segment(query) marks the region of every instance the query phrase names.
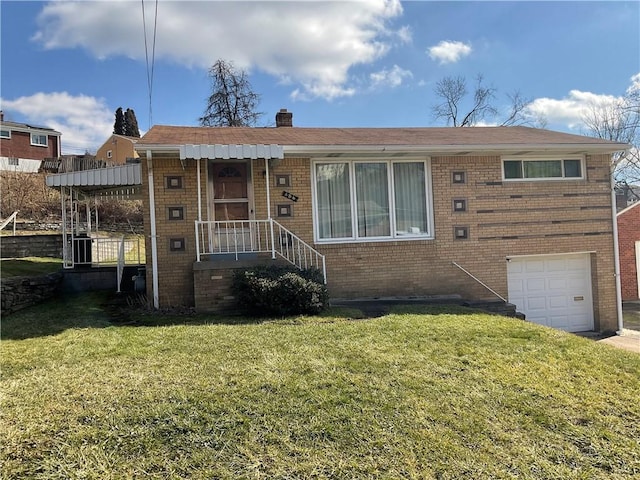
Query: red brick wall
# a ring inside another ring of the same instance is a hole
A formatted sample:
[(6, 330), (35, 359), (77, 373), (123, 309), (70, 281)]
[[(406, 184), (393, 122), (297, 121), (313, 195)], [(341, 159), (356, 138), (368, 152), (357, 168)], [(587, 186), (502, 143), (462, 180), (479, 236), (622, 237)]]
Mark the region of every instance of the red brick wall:
[(640, 204), (638, 204), (625, 211), (617, 217), (619, 238), (620, 263), (621, 277), (622, 297), (623, 301), (639, 299), (637, 276), (637, 260), (636, 256), (635, 243), (640, 241)]
[(58, 157), (58, 145), (59, 137), (48, 135), (48, 144), (46, 147), (42, 146), (37, 146), (31, 145), (31, 133), (12, 130), (10, 139), (0, 139), (0, 155), (6, 157), (13, 157), (29, 159), (42, 160), (46, 158), (53, 158)]

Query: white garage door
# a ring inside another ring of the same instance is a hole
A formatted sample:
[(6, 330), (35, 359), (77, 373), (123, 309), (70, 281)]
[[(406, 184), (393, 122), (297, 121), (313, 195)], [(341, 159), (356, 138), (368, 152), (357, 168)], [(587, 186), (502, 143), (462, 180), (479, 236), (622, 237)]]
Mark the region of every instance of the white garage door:
[(525, 320), (571, 332), (587, 331), (594, 329), (590, 258), (589, 254), (568, 254), (562, 255), (515, 257), (510, 259), (507, 265), (509, 302), (515, 304), (518, 310), (526, 315)]

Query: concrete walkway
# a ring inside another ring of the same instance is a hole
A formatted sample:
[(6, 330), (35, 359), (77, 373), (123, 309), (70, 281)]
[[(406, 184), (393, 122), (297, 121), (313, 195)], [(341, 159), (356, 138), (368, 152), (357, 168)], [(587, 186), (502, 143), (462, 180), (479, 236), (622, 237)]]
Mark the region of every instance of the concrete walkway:
[(622, 335), (616, 335), (598, 340), (597, 343), (604, 343), (619, 348), (640, 354), (640, 332), (632, 330), (623, 329)]

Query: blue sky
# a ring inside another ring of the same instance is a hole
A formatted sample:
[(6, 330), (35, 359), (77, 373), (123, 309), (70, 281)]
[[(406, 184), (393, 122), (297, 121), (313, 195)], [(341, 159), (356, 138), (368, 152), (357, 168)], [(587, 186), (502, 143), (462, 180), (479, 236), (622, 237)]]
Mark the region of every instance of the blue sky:
[(152, 124), (196, 125), (209, 91), (207, 68), (220, 57), (247, 71), (254, 91), (261, 95), (262, 125), (273, 126), (275, 113), (282, 107), (294, 112), (294, 126), (441, 126), (432, 113), (435, 83), (447, 76), (464, 76), (472, 88), (477, 74), (483, 74), (485, 84), (496, 89), (495, 105), (505, 110), (509, 103), (507, 95), (516, 91), (533, 101), (529, 113), (546, 118), (548, 128), (582, 134), (581, 117), (588, 105), (621, 97), (629, 88), (640, 88), (640, 2), (450, 2), (381, 0), (321, 1), (158, 1), (151, 122), (142, 11), (144, 4), (149, 56), (151, 51), (156, 1), (124, 1), (40, 2), (3, 0), (0, 4), (1, 26), (1, 69), (0, 102), (6, 120), (46, 125), (62, 132), (63, 154), (96, 150), (111, 134), (116, 107), (134, 108), (142, 132)]

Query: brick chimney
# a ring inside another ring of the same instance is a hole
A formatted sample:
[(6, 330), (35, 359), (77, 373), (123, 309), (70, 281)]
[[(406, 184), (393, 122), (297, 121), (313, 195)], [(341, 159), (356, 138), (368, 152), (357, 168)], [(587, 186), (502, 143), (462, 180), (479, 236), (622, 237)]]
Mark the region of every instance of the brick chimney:
[(294, 113), (286, 111), (288, 109), (281, 109), (276, 115), (276, 127), (292, 127), (293, 125), (292, 118)]

